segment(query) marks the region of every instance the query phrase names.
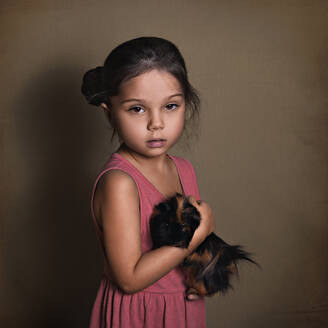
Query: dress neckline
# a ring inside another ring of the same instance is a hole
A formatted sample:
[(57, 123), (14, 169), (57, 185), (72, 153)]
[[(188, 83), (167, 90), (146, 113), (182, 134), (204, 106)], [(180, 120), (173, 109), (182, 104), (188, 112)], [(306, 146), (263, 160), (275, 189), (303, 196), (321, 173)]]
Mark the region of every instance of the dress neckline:
[[(127, 159), (119, 153), (116, 152), (111, 155), (113, 156), (117, 156), (125, 162), (137, 172), (146, 182), (149, 186), (159, 194), (166, 200), (167, 200), (170, 198), (166, 196), (156, 188), (154, 184), (137, 168)], [(181, 186), (182, 193), (185, 195), (185, 186), (184, 186), (182, 177), (181, 172), (179, 166), (176, 161), (174, 157), (168, 154), (166, 154), (171, 160), (175, 166), (180, 184)]]

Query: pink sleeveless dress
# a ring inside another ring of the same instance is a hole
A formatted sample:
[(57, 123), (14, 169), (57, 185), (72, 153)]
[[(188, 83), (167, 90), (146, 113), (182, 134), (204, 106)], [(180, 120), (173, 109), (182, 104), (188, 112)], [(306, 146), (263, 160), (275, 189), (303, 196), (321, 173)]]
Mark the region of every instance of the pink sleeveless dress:
[[(108, 264), (105, 254), (103, 232), (95, 217), (93, 206), (94, 195), (97, 183), (103, 174), (109, 170), (114, 169), (122, 170), (131, 176), (137, 185), (139, 195), (140, 209), (142, 253), (152, 250), (152, 243), (148, 220), (155, 204), (167, 200), (144, 175), (131, 163), (118, 153), (113, 153), (97, 177), (92, 191), (91, 204), (91, 210), (96, 231), (99, 240), (104, 254), (104, 271), (93, 307), (90, 322), (90, 328), (142, 328), (202, 328), (206, 326), (204, 297), (194, 301), (186, 301), (184, 279), (180, 267), (176, 267), (152, 285), (134, 294), (126, 294), (111, 282), (108, 268)], [(176, 156), (168, 155), (176, 166), (182, 188), (185, 195), (194, 195), (196, 199), (200, 199), (195, 172), (191, 163), (187, 160)]]

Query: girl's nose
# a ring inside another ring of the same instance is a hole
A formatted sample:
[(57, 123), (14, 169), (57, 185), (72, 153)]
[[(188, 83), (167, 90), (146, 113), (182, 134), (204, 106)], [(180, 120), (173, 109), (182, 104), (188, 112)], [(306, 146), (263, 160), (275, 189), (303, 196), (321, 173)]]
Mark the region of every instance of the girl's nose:
[(160, 112), (154, 112), (150, 114), (149, 122), (148, 123), (148, 127), (146, 127), (150, 130), (154, 130), (163, 129), (164, 127), (164, 123), (162, 115)]

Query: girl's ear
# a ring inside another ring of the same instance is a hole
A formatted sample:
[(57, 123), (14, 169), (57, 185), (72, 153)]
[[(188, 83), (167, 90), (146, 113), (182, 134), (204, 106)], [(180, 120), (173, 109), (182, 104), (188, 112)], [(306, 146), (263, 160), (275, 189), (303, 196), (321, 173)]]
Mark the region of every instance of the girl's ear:
[(109, 109), (107, 105), (106, 104), (106, 102), (105, 104), (104, 102), (100, 104), (101, 108), (106, 112), (107, 111), (108, 113)]
[(108, 117), (111, 122), (111, 111), (109, 107), (106, 103), (102, 102), (100, 105), (104, 112)]
[(113, 122), (111, 109), (106, 103), (102, 102), (100, 105), (108, 119), (111, 125), (113, 126)]

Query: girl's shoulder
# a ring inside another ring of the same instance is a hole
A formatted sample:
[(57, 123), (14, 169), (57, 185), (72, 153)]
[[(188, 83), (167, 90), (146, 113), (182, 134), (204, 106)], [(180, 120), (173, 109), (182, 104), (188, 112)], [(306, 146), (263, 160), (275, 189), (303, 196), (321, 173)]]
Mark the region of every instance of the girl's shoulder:
[(131, 165), (128, 165), (127, 161), (123, 160), (123, 158), (116, 153), (112, 153), (102, 166), (98, 172), (96, 178), (95, 185), (106, 182), (114, 181), (115, 183), (119, 182), (125, 184), (130, 184), (133, 176), (133, 170), (131, 169)]

